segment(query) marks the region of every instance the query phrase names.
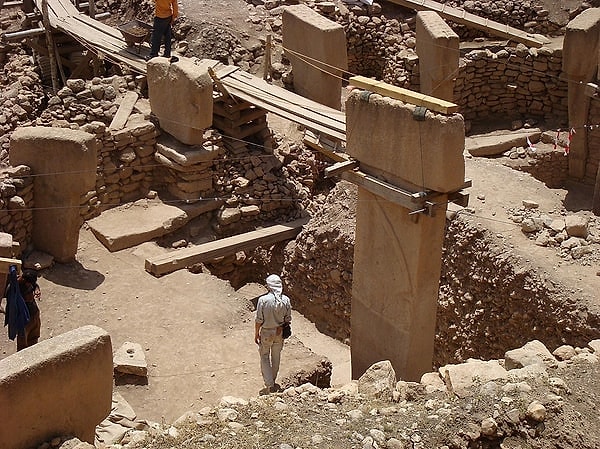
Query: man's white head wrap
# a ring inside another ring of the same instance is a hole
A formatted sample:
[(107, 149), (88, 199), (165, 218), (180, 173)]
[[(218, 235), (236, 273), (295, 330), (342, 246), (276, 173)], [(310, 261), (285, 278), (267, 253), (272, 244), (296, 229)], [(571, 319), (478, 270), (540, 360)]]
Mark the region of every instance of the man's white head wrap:
[(272, 274), (266, 278), (266, 283), (268, 288), (274, 295), (277, 301), (281, 301), (282, 297), (283, 289), (281, 278), (278, 275)]

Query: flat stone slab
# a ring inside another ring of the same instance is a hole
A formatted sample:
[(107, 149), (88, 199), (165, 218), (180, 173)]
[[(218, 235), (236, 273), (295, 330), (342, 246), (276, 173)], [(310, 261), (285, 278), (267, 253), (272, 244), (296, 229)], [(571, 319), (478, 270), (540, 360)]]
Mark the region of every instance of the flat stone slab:
[(115, 374), (128, 374), (143, 377), (147, 377), (147, 364), (144, 352), (140, 344), (131, 342), (126, 342), (114, 353), (113, 362)]
[(525, 130), (521, 130), (513, 132), (500, 134), (491, 134), (470, 136), (465, 138), (465, 150), (474, 156), (492, 156), (501, 154), (509, 150), (514, 147), (522, 147), (527, 145), (527, 136), (533, 144), (539, 142), (541, 135), (541, 130), (536, 128)]
[(138, 201), (107, 210), (100, 215), (88, 221), (90, 228), (98, 240), (111, 252), (117, 251), (135, 246), (173, 232), (183, 226), (190, 220), (195, 217), (218, 208), (222, 204), (219, 200), (204, 201), (190, 205), (174, 206), (165, 204), (160, 201), (143, 199)]

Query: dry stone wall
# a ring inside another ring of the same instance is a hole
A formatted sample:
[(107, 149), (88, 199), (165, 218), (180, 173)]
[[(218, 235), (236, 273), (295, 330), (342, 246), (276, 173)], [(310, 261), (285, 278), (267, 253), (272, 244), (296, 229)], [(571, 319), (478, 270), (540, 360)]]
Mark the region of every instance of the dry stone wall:
[(21, 248), (26, 248), (31, 240), (31, 235), (33, 227), (33, 209), (34, 205), (33, 184), (33, 177), (31, 177), (31, 169), (27, 166), (22, 165), (15, 167), (0, 168), (0, 232), (4, 232), (12, 235), (14, 241), (19, 242)]
[(461, 106), (461, 113), (469, 120), (501, 115), (516, 116), (537, 116), (552, 120), (557, 119), (566, 126), (567, 120), (567, 105), (568, 87), (567, 82), (560, 79), (562, 67), (562, 50), (552, 50), (546, 46), (536, 50), (520, 44), (515, 47), (490, 48), (470, 51), (461, 58), (455, 86), (455, 102)]
[(96, 77), (89, 81), (78, 79), (69, 79), (66, 86), (48, 99), (48, 106), (32, 124), (39, 126), (48, 126), (80, 129), (95, 135), (99, 143), (96, 188), (83, 196), (81, 204), (81, 215), (84, 220), (98, 215), (102, 210), (141, 198), (149, 191), (155, 163), (153, 157), (157, 134), (155, 125), (147, 119), (144, 114), (133, 114), (124, 129), (112, 130), (109, 126), (119, 108), (119, 101), (126, 92), (139, 90), (132, 75), (102, 78)]
[[(534, 49), (520, 44), (515, 47), (493, 46), (470, 50), (462, 49), (454, 94), (456, 103), (460, 105), (462, 114), (469, 120), (498, 116), (531, 116), (554, 120), (567, 126), (567, 83), (560, 79), (562, 67), (562, 50), (545, 47)], [(381, 79), (388, 83), (418, 91), (420, 86), (419, 75), (419, 59), (415, 51), (416, 43), (415, 16), (398, 17), (386, 16), (378, 7), (356, 6), (344, 13), (337, 11), (326, 15), (344, 26), (347, 38), (349, 72)], [(518, 12), (525, 8), (518, 2), (510, 2), (509, 8), (518, 11), (512, 15), (523, 18), (511, 24), (516, 25), (521, 22), (534, 23), (533, 17), (538, 17), (538, 23), (545, 23), (543, 8), (526, 6), (527, 13)], [(483, 10), (498, 10), (498, 6), (490, 2)], [(510, 14), (500, 21), (505, 24)], [(478, 2), (466, 2), (465, 7), (469, 4)], [(463, 35), (461, 41), (468, 37)]]

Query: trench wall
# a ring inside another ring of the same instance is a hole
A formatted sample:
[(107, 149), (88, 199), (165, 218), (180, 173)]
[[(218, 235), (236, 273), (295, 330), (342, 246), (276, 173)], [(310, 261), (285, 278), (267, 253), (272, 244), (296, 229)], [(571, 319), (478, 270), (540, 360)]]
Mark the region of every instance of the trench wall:
[[(492, 234), (460, 217), (447, 222), (444, 244), (437, 322), (434, 362), (436, 366), (465, 360), (470, 357), (486, 359), (502, 357), (506, 347), (516, 347), (537, 338), (549, 347), (557, 347), (565, 343), (583, 346), (599, 332), (600, 316), (579, 304), (571, 292), (539, 274), (535, 268), (526, 264)], [(293, 307), (316, 324), (318, 330), (350, 343), (350, 315), (354, 234), (352, 223), (353, 208), (344, 209), (336, 208), (336, 204), (351, 204), (354, 197), (353, 188), (339, 182), (326, 203), (331, 205), (321, 215), (313, 217), (303, 232), (282, 250), (282, 271), (288, 293), (293, 302)], [(262, 254), (263, 262), (268, 263), (268, 254)], [(262, 256), (255, 253), (257, 261)]]

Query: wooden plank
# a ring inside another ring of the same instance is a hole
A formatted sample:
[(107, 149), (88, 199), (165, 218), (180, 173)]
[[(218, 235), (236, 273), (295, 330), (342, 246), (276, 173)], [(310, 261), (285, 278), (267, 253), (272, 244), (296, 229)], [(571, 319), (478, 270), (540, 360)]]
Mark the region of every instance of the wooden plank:
[(484, 31), (490, 34), (498, 36), (522, 43), (529, 46), (538, 48), (550, 42), (545, 36), (531, 34), (515, 28), (476, 15), (432, 0), (387, 0), (390, 2), (419, 11), (423, 11), (427, 10), (436, 12), (443, 18), (462, 25)]
[(386, 200), (404, 207), (412, 211), (422, 208), (422, 197), (418, 195), (407, 191), (360, 171), (346, 171), (342, 173), (342, 179), (346, 180), (353, 183)]
[(270, 227), (207, 243), (191, 248), (186, 248), (163, 255), (146, 259), (145, 264), (146, 271), (158, 276), (178, 270), (194, 264), (233, 254), (239, 251), (253, 249), (260, 246), (271, 245), (278, 242), (295, 238), (308, 219), (301, 219), (285, 224), (275, 225)]
[(131, 114), (136, 103), (139, 97), (137, 93), (132, 91), (128, 91), (125, 95), (121, 102), (118, 110), (109, 126), (109, 130), (119, 130), (125, 127), (128, 119)]
[(349, 79), (350, 85), (373, 92), (419, 106), (423, 106), (433, 111), (445, 114), (449, 114), (458, 112), (459, 106), (453, 103), (427, 95), (396, 86), (387, 83), (362, 76), (354, 76)]
[(346, 171), (351, 170), (358, 167), (359, 162), (355, 160), (347, 160), (349, 161), (339, 162), (325, 169), (324, 177), (329, 178)]
[(349, 158), (345, 153), (343, 148), (340, 144), (340, 141), (333, 141), (319, 134), (307, 129), (304, 133), (303, 142), (308, 146), (318, 151), (330, 159), (337, 162), (343, 162), (348, 160)]
[(13, 265), (17, 266), (17, 271), (20, 271), (21, 265), (21, 261), (17, 259), (10, 258), (0, 257), (0, 273), (7, 274), (9, 273), (9, 269), (11, 265)]
[(216, 113), (220, 117), (221, 123), (231, 128), (238, 127), (251, 122), (255, 120), (266, 116), (267, 112), (263, 109), (259, 108), (249, 108), (244, 111), (236, 113), (234, 117), (224, 114)]
[(270, 86), (261, 79), (255, 78), (269, 87), (261, 86), (256, 86), (253, 82), (238, 76), (238, 71), (222, 79), (223, 84), (227, 87), (230, 93), (235, 96), (252, 103), (280, 116), (343, 141), (346, 139), (345, 114), (312, 101), (312, 106), (308, 106), (310, 101), (298, 95), (286, 91), (276, 86)]

